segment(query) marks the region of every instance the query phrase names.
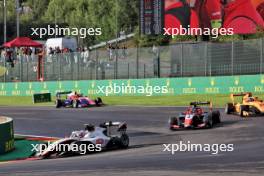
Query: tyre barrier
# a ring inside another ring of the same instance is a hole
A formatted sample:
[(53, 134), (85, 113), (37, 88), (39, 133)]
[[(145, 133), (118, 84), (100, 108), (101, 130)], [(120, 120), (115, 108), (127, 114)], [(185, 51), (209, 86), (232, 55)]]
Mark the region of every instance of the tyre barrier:
[(0, 116), (0, 155), (12, 151), (14, 148), (14, 134), (13, 123), (13, 119), (8, 117), (4, 117)]

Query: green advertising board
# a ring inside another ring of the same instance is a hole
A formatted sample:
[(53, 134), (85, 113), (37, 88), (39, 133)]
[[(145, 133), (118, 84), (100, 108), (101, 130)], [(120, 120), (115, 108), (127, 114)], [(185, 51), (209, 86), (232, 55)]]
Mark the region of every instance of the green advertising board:
[(41, 93), (37, 94), (33, 94), (33, 103), (35, 104), (36, 103), (40, 103), (51, 102), (52, 101), (51, 94), (52, 93)]
[(14, 149), (14, 135), (13, 124), (13, 120), (11, 118), (5, 117), (1, 117), (0, 115), (0, 155), (11, 151)]
[(118, 80), (101, 80), (79, 81), (69, 81), (47, 82), (34, 82), (12, 83), (0, 83), (0, 96), (31, 96), (34, 94), (50, 93), (54, 95), (58, 92), (75, 90), (73, 91), (81, 92), (86, 95), (105, 96), (151, 96), (168, 95), (191, 94), (224, 94), (245, 92), (248, 91), (258, 93), (264, 92), (264, 75), (247, 75), (243, 76), (233, 76), (211, 77), (201, 77), (179, 78), (142, 79)]

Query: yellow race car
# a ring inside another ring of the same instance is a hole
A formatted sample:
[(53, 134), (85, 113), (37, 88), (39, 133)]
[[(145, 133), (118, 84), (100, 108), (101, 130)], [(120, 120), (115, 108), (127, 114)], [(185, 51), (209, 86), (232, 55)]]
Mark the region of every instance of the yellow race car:
[[(230, 96), (232, 103), (227, 103), (226, 106), (225, 110), (226, 114), (236, 114), (241, 116), (242, 117), (246, 117), (260, 115), (264, 115), (264, 105), (263, 100), (261, 100), (257, 97), (253, 97), (251, 92), (245, 92), (247, 93), (235, 94), (231, 94)], [(235, 102), (235, 97), (237, 97), (240, 96), (242, 97), (242, 102)]]

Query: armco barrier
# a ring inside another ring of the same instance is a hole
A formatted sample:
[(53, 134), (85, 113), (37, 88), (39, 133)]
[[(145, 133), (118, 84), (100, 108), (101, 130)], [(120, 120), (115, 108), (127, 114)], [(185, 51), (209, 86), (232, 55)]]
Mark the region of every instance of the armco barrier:
[(13, 124), (13, 120), (11, 118), (5, 117), (1, 117), (0, 115), (0, 155), (11, 151), (14, 149), (14, 135)]
[(264, 75), (247, 75), (243, 76), (234, 76), (212, 77), (201, 77), (179, 78), (143, 79), (119, 80), (102, 80), (98, 81), (94, 80), (88, 81), (72, 81), (50, 82), (34, 82), (12, 83), (0, 83), (0, 96), (30, 96), (36, 93), (52, 93), (53, 96), (57, 92), (73, 90), (89, 95), (104, 96), (149, 96), (168, 95), (191, 94), (223, 94), (236, 93), (248, 91), (259, 93), (264, 92)]

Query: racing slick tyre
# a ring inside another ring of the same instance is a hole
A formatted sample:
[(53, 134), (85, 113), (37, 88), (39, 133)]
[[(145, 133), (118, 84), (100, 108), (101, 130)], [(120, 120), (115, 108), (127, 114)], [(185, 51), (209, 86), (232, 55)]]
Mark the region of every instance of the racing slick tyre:
[(58, 99), (55, 101), (55, 104), (56, 108), (60, 108), (62, 105), (62, 101)]
[(240, 108), (240, 109), (239, 113), (240, 117), (245, 117), (244, 112), (248, 112), (249, 108), (246, 106), (241, 105)]
[(213, 124), (216, 124), (221, 123), (221, 116), (219, 111), (213, 111)]
[(120, 148), (124, 149), (128, 148), (129, 144), (129, 138), (127, 134), (122, 134), (120, 138)]
[(73, 108), (78, 108), (79, 107), (79, 103), (78, 100), (73, 100), (72, 104), (73, 106)]
[(213, 126), (213, 114), (211, 113), (209, 113), (207, 119), (208, 117), (206, 124), (207, 129), (208, 128), (212, 128)]
[(231, 114), (231, 111), (232, 113), (234, 108), (232, 103), (227, 103), (225, 109), (225, 113), (227, 114)]
[(103, 102), (101, 98), (99, 97), (96, 99), (95, 100), (96, 106), (101, 106)]
[(174, 130), (175, 129), (171, 126), (176, 125), (178, 125), (178, 118), (176, 117), (172, 117), (170, 118), (168, 124), (169, 122), (169, 126), (170, 130)]

